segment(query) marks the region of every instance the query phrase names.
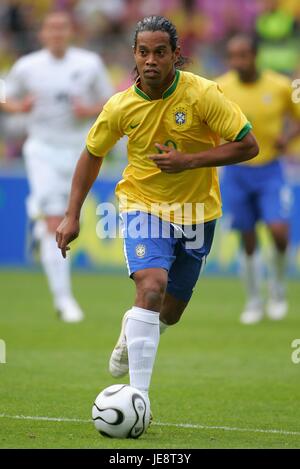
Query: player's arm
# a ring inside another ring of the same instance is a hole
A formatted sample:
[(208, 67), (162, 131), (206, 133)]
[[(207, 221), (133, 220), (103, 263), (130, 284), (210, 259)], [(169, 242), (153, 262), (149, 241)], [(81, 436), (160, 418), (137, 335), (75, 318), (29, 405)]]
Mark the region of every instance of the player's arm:
[(290, 141), (299, 136), (300, 136), (300, 122), (295, 122), (293, 121), (288, 123), (288, 127), (285, 130), (276, 140), (275, 145), (276, 143), (276, 148), (281, 152), (285, 151), (286, 148), (290, 142)]
[(255, 157), (259, 151), (258, 145), (252, 133), (250, 131), (241, 141), (229, 142), (211, 149), (197, 153), (183, 153), (165, 145), (157, 144), (155, 146), (163, 153), (151, 155), (149, 157), (163, 172), (173, 173), (196, 168), (223, 166), (244, 162)]
[(162, 171), (171, 172), (177, 172), (189, 169), (208, 167), (222, 166), (239, 163), (252, 159), (258, 154), (259, 150), (256, 140), (250, 130), (252, 128), (238, 106), (226, 97), (216, 83), (211, 82), (210, 86), (206, 90), (196, 108), (200, 119), (212, 132), (220, 137), (227, 143), (207, 150), (193, 153), (182, 153), (173, 149), (160, 145), (156, 145), (159, 150), (164, 153), (156, 155), (151, 155), (150, 157)]
[(73, 176), (70, 196), (65, 218), (59, 226), (56, 233), (56, 239), (63, 256), (66, 257), (66, 251), (69, 249), (68, 244), (79, 236), (79, 224), (80, 212), (84, 201), (90, 189), (97, 177), (102, 164), (103, 158), (114, 145), (123, 135), (123, 131), (119, 127), (118, 122), (119, 114), (115, 111), (119, 108), (115, 105), (115, 99), (113, 96), (106, 104), (89, 132), (86, 142), (86, 148), (82, 153), (78, 162)]
[(25, 113), (30, 112), (34, 104), (34, 97), (29, 95), (28, 95), (23, 98), (19, 99), (6, 99), (6, 103), (1, 103), (1, 107), (5, 112), (12, 113)]
[(300, 110), (299, 103), (294, 100), (293, 97), (291, 99), (291, 87), (289, 79), (285, 77), (283, 84), (282, 93), (285, 97), (286, 106), (285, 113), (286, 120), (281, 133), (276, 140), (275, 144), (277, 148), (281, 153), (285, 151), (289, 143), (295, 138), (300, 137)]
[(78, 237), (80, 228), (79, 223), (80, 214), (83, 203), (89, 191), (97, 177), (103, 160), (103, 158), (92, 155), (86, 148), (82, 153), (79, 159), (73, 176), (70, 196), (67, 210), (63, 220), (57, 229), (56, 234), (56, 239), (58, 246), (61, 251), (64, 258), (66, 257), (66, 251), (69, 250), (68, 244)]
[(239, 141), (229, 142), (209, 150), (194, 154), (187, 154), (188, 165), (188, 169), (217, 166), (223, 166), (240, 163), (254, 158), (259, 153), (259, 148), (256, 140), (254, 136), (250, 131)]
[(101, 58), (95, 56), (94, 67), (94, 73), (92, 87), (94, 99), (94, 103), (89, 105), (84, 103), (78, 98), (73, 98), (73, 112), (77, 118), (91, 118), (99, 115), (102, 110), (103, 106), (108, 99), (112, 96), (115, 90), (112, 85), (110, 77), (106, 68)]
[(74, 98), (72, 104), (73, 111), (74, 115), (78, 118), (92, 118), (98, 115), (102, 110), (104, 102), (102, 101), (89, 105), (84, 104), (79, 98)]
[(1, 109), (9, 113), (27, 113), (31, 111), (34, 104), (35, 98), (31, 95), (29, 90), (26, 84), (27, 82), (28, 70), (27, 59), (22, 58), (16, 62), (7, 76), (5, 80), (5, 102), (1, 103)]

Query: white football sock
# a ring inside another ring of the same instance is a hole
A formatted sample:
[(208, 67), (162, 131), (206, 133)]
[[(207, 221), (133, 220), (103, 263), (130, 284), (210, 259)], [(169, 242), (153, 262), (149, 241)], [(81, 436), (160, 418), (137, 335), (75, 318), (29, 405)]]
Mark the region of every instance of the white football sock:
[(262, 302), (261, 291), (262, 276), (262, 272), (260, 260), (258, 253), (256, 253), (250, 256), (244, 253), (243, 262), (243, 273), (245, 284), (247, 297), (248, 301), (260, 303)]
[(70, 264), (69, 260), (63, 258), (59, 249), (58, 249), (54, 234), (52, 233), (46, 232), (40, 240), (40, 245), (41, 261), (45, 272), (47, 276), (50, 289), (54, 297), (54, 302), (56, 307), (59, 308), (60, 302), (67, 298), (73, 297), (71, 289), (70, 272)]
[(159, 323), (160, 336), (161, 335), (162, 335), (169, 326), (169, 325), (164, 322), (160, 320)]
[(287, 254), (280, 252), (276, 249), (272, 254), (270, 262), (270, 267), (269, 271), (270, 279), (270, 292), (272, 296), (280, 296), (278, 297), (284, 296), (285, 291), (284, 280), (286, 268), (287, 260)]
[(130, 385), (138, 389), (147, 397), (151, 379), (152, 372), (159, 341), (159, 313), (134, 306), (133, 306), (128, 315), (125, 328), (125, 333), (127, 342), (129, 365)]

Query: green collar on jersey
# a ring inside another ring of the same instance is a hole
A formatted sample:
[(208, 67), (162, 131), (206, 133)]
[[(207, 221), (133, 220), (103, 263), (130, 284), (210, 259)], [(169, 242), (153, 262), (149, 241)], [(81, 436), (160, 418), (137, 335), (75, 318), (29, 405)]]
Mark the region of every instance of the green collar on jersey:
[[(176, 70), (174, 79), (172, 83), (164, 92), (161, 99), (165, 99), (172, 95), (176, 88), (179, 80), (180, 74), (180, 72), (177, 68)], [(134, 91), (140, 96), (144, 99), (148, 101), (152, 101), (152, 99), (138, 87), (138, 82), (139, 84), (140, 77), (139, 76), (134, 85)]]

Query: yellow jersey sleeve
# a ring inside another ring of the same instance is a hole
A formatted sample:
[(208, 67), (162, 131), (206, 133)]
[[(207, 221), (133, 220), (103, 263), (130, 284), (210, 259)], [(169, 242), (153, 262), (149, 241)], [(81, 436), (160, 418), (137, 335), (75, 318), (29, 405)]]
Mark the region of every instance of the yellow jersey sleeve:
[(121, 129), (120, 115), (118, 112), (118, 107), (116, 102), (115, 95), (105, 104), (100, 114), (88, 133), (86, 141), (86, 147), (91, 154), (95, 156), (104, 157), (107, 153), (124, 134)]
[(227, 141), (233, 141), (240, 140), (250, 131), (252, 127), (238, 105), (228, 99), (223, 93), (217, 83), (212, 83), (207, 89), (204, 94), (203, 100), (200, 104), (200, 113), (204, 122), (206, 123), (211, 130)]

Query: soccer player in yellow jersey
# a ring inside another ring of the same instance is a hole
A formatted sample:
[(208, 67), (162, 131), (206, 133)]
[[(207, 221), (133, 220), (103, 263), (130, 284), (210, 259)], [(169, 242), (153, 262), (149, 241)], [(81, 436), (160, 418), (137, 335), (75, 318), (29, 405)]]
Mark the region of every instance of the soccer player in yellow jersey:
[(261, 278), (255, 228), (257, 222), (262, 221), (266, 224), (273, 238), (275, 247), (273, 259), (269, 268), (271, 274), (269, 284), (270, 295), (266, 307), (267, 316), (277, 321), (285, 316), (288, 307), (284, 284), (284, 275), (288, 242), (288, 222), (290, 207), (289, 189), (285, 181), (281, 164), (280, 156), (289, 140), (299, 132), (299, 124), (297, 120), (284, 131), (284, 121), (288, 114), (300, 120), (300, 106), (293, 104), (291, 97), (292, 89), (288, 78), (271, 71), (259, 72), (256, 67), (256, 46), (252, 38), (245, 36), (236, 36), (228, 42), (228, 53), (231, 70), (221, 77), (217, 81), (226, 96), (238, 104), (251, 122), (260, 148), (259, 154), (255, 159), (225, 169), (224, 180), (224, 188), (227, 192), (233, 227), (240, 232), (245, 255), (244, 264), (247, 297), (246, 304), (241, 316), (241, 321), (246, 324), (258, 322), (264, 317), (264, 306), (261, 291)]
[[(117, 188), (123, 222), (124, 250), (130, 277), (135, 281), (136, 295), (133, 307), (125, 313), (120, 337), (111, 356), (109, 368), (113, 377), (121, 377), (129, 371), (131, 385), (143, 391), (146, 401), (160, 334), (166, 327), (177, 322), (189, 302), (194, 286), (211, 247), (216, 219), (221, 216), (221, 205), (216, 166), (238, 163), (254, 157), (259, 151), (249, 123), (238, 107), (226, 98), (215, 83), (189, 73), (177, 70), (182, 61), (175, 27), (165, 17), (151, 16), (139, 21), (135, 34), (133, 50), (138, 74), (135, 84), (123, 92), (116, 94), (108, 101), (89, 133), (86, 144), (74, 174), (68, 209), (64, 220), (57, 230), (57, 243), (65, 258), (69, 243), (79, 234), (79, 217), (82, 204), (98, 173), (104, 156), (116, 141), (124, 135), (128, 135), (128, 165)], [(191, 227), (201, 227), (198, 246), (189, 246)], [(181, 217), (170, 214), (169, 207), (188, 208)], [(141, 230), (137, 238), (135, 228), (138, 224)], [(220, 137), (228, 142), (219, 146)], [(197, 210), (197, 204), (205, 209)]]

